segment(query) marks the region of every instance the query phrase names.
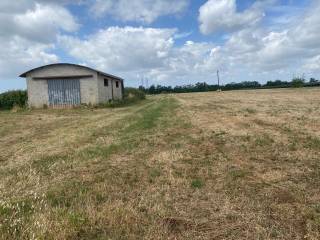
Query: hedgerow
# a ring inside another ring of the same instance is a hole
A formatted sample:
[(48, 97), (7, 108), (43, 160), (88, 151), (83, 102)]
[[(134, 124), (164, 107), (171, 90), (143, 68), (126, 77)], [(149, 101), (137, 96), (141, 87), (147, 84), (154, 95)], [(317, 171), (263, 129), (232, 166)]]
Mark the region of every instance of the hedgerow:
[(28, 97), (27, 95), (27, 91), (23, 90), (16, 90), (12, 91), (8, 91), (0, 94), (0, 109), (3, 110), (9, 110), (16, 106), (19, 107), (24, 108), (27, 104)]

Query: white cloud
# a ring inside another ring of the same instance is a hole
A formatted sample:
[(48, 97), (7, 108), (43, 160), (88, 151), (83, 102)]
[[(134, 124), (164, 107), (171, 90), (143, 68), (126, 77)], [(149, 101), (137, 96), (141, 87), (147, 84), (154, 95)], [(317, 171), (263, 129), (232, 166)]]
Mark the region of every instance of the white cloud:
[(174, 39), (183, 39), (189, 37), (191, 35), (192, 35), (193, 32), (191, 31), (187, 32), (177, 33), (174, 35)]
[(316, 56), (306, 60), (304, 65), (303, 68), (305, 69), (313, 72), (314, 71), (319, 71), (320, 69), (320, 55), (318, 55)]
[[(238, 35), (246, 31), (246, 35), (249, 35), (252, 39), (248, 42), (245, 36), (240, 37), (237, 41), (234, 41), (233, 45), (240, 46), (241, 49), (246, 49), (242, 41), (247, 41), (248, 47), (255, 49), (252, 52), (246, 51), (250, 53), (248, 57), (249, 63), (258, 67), (264, 70), (276, 70), (288, 68), (296, 68), (297, 66), (301, 69), (304, 61), (320, 54), (320, 45), (319, 41), (320, 37), (320, 32), (317, 30), (320, 29), (320, 15), (318, 14), (320, 10), (320, 4), (315, 2), (303, 15), (297, 17), (300, 21), (297, 23), (293, 23), (288, 28), (278, 31), (248, 30), (244, 30), (237, 34)], [(253, 36), (257, 33), (256, 37)]]
[(153, 22), (158, 18), (162, 16), (182, 13), (186, 8), (188, 6), (189, 0), (174, 0), (176, 1), (168, 0), (152, 0), (154, 1), (146, 0), (96, 0), (95, 4), (92, 6), (91, 11), (94, 14), (100, 17), (106, 15), (112, 16), (118, 20), (126, 22), (131, 21), (135, 21), (149, 24)]
[(46, 5), (36, 4), (31, 6), (33, 8), (27, 8), (26, 12), (21, 12), (13, 14), (4, 13), (0, 12), (0, 36), (19, 36), (37, 42), (50, 42), (54, 41), (57, 34), (60, 30), (71, 32), (77, 30), (79, 26), (76, 21), (74, 17), (64, 8), (60, 6), (56, 5)]
[(0, 13), (7, 13), (11, 15), (14, 14), (19, 13), (23, 13), (30, 9), (34, 9), (36, 4), (38, 3), (42, 5), (52, 5), (61, 6), (67, 4), (79, 4), (84, 3), (82, 2), (86, 0), (36, 0), (38, 1), (30, 0), (20, 0), (16, 1), (10, 0), (1, 0), (0, 3)]
[(246, 27), (254, 25), (260, 21), (265, 15), (261, 8), (261, 3), (258, 2), (248, 9), (242, 12), (237, 12), (236, 0), (210, 0), (200, 7), (199, 12), (200, 31), (204, 34), (209, 34), (218, 31), (232, 31), (240, 29)]
[(127, 27), (122, 28), (118, 27), (110, 27), (90, 36), (86, 40), (82, 40), (72, 37), (64, 36), (60, 37), (60, 42), (72, 56), (78, 59), (89, 63), (102, 69), (117, 71), (130, 71), (157, 68), (163, 64), (163, 59), (167, 57), (173, 45), (173, 37), (176, 30), (174, 29), (139, 28)]
[(220, 48), (211, 43), (196, 43), (188, 40), (183, 46), (179, 47), (175, 46), (174, 37), (178, 34), (176, 29), (161, 29), (155, 28), (111, 27), (100, 31), (84, 40), (78, 38), (67, 36), (61, 36), (59, 42), (66, 50), (70, 55), (80, 61), (108, 72), (119, 74), (129, 80), (135, 79), (139, 76), (146, 76), (156, 81), (173, 81), (179, 79), (193, 78), (198, 79), (203, 78), (207, 75), (208, 71), (216, 71), (217, 67), (221, 65), (223, 60), (220, 56)]
[(9, 79), (18, 76), (21, 72), (33, 67), (40, 65), (58, 61), (58, 56), (51, 52), (55, 49), (56, 38), (59, 32), (72, 32), (77, 30), (79, 26), (76, 20), (67, 9), (56, 3), (65, 3), (65, 1), (41, 0), (37, 2), (24, 0), (18, 1), (12, 1), (2, 0), (0, 4), (0, 79)]
[[(230, 34), (226, 42), (218, 45), (211, 42), (197, 42), (189, 38), (182, 47), (175, 44), (176, 36), (182, 35), (175, 29), (170, 29), (121, 27), (113, 27), (105, 29), (85, 39), (62, 37), (61, 42), (72, 56), (81, 61), (105, 70), (118, 73), (129, 79), (137, 78), (137, 74), (147, 76), (151, 79), (169, 84), (173, 84), (180, 81), (186, 83), (190, 78), (194, 81), (207, 81), (215, 78), (215, 73), (218, 68), (229, 81), (254, 80), (270, 80), (285, 76), (289, 78), (295, 73), (302, 73), (306, 68), (314, 70), (318, 68), (319, 64), (320, 44), (316, 39), (320, 39), (320, 32), (316, 30), (320, 27), (320, 17), (319, 13), (320, 5), (316, 3), (298, 17), (300, 22), (287, 25), (282, 30), (278, 26), (272, 31), (272, 25), (266, 28), (258, 24), (245, 26)], [(249, 9), (259, 7), (257, 3)]]
[(28, 70), (31, 66), (34, 67), (40, 65), (58, 61), (58, 57), (54, 54), (47, 52), (55, 47), (51, 44), (41, 44), (43, 43), (36, 44), (25, 39), (16, 36), (9, 39), (8, 38), (4, 39), (0, 37), (1, 48), (0, 51), (0, 75), (1, 79), (9, 79), (20, 74), (24, 71)]
[(3, 0), (1, 1), (0, 2), (0, 14), (4, 14), (5, 13), (9, 14), (13, 14), (21, 12), (23, 12), (28, 8), (31, 6), (33, 6), (33, 2), (31, 5), (27, 0), (15, 1), (7, 0)]
[[(122, 76), (126, 79), (128, 84), (144, 75), (150, 79), (149, 83), (172, 84), (181, 84), (199, 81), (215, 82), (217, 69), (221, 70), (222, 78), (225, 82), (248, 80), (271, 80), (284, 77), (291, 77), (293, 73), (301, 73), (307, 71), (320, 74), (320, 17), (320, 5), (318, 1), (303, 11), (296, 10), (289, 18), (297, 20), (286, 21), (282, 19), (270, 18), (262, 22), (266, 5), (272, 3), (272, 0), (258, 1), (244, 11), (237, 11), (236, 0), (210, 0), (201, 7), (199, 19), (203, 33), (208, 34), (220, 31), (229, 32), (218, 43), (207, 41), (198, 41), (193, 38), (197, 34), (192, 28), (190, 32), (182, 32), (174, 28), (136, 27), (107, 27), (85, 37), (71, 33), (78, 30), (79, 26), (77, 20), (64, 4), (83, 2), (79, 0), (75, 1), (67, 0), (40, 0), (36, 1), (22, 0), (18, 3), (14, 1), (1, 0), (0, 5), (0, 79), (9, 79), (30, 68), (45, 64), (59, 61), (58, 53), (63, 51), (75, 60), (89, 66)], [(95, 10), (105, 18), (111, 16), (124, 22), (133, 21), (144, 23), (150, 23), (164, 15), (181, 13), (189, 1), (185, 0), (174, 1), (122, 0), (117, 1), (111, 0), (87, 0), (82, 3), (96, 2), (91, 11)], [(282, 18), (285, 10), (281, 9), (275, 14)]]
[(25, 13), (19, 14), (13, 16), (13, 26), (11, 26), (12, 30), (17, 32), (20, 36), (37, 41), (52, 42), (55, 38), (59, 30), (62, 30), (70, 32), (76, 31), (79, 27), (79, 25), (71, 14), (64, 8), (60, 6), (54, 5), (44, 5), (36, 4), (34, 9), (27, 10)]

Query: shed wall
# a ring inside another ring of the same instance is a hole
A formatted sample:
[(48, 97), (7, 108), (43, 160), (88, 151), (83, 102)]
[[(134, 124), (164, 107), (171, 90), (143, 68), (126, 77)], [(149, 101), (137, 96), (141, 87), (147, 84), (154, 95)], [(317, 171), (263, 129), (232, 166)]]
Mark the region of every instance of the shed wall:
[[(113, 82), (113, 87), (114, 99), (122, 99), (123, 97), (122, 89), (122, 85), (121, 81), (115, 80)], [(118, 89), (116, 86), (116, 82), (118, 82)]]
[(48, 87), (47, 80), (38, 80), (36, 81), (29, 77), (27, 77), (28, 100), (28, 102), (29, 106), (38, 108), (42, 108), (44, 105), (48, 105), (49, 104)]
[[(105, 77), (101, 75), (98, 75), (98, 85), (99, 97), (99, 101), (100, 103), (104, 103), (112, 99), (112, 88), (111, 90), (112, 82), (111, 84), (112, 79), (110, 78)], [(109, 82), (108, 86), (104, 86), (104, 79), (108, 79)]]
[[(113, 99), (122, 99), (122, 88), (121, 84), (122, 84), (120, 80), (115, 79), (108, 77), (106, 77), (102, 75), (98, 75), (98, 79), (99, 97), (99, 102), (102, 103), (107, 102), (107, 101), (112, 99), (112, 95), (113, 95)], [(104, 79), (108, 79), (109, 83), (108, 86), (104, 86)], [(116, 88), (116, 82), (119, 82), (119, 88)], [(113, 87), (113, 91), (112, 93), (112, 89)]]
[(97, 77), (96, 77), (92, 78), (84, 78), (80, 79), (80, 85), (81, 103), (84, 104), (92, 104), (94, 105), (99, 103), (98, 83)]

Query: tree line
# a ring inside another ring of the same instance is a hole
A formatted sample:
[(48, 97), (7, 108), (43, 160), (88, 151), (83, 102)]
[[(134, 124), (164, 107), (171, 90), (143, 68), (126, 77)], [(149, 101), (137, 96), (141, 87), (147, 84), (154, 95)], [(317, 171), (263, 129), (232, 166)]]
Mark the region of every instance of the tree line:
[(217, 85), (211, 85), (204, 82), (199, 82), (195, 84), (191, 84), (172, 87), (173, 86), (152, 85), (148, 88), (141, 86), (138, 88), (142, 91), (148, 94), (174, 93), (181, 93), (200, 92), (204, 92), (221, 90), (224, 91), (233, 90), (254, 89), (258, 89), (281, 88), (290, 88), (309, 87), (313, 87), (320, 86), (320, 80), (316, 80), (315, 78), (312, 78), (308, 81), (302, 78), (295, 78), (291, 81), (280, 81), (282, 80), (269, 81), (265, 84), (262, 84), (256, 81), (245, 81), (238, 83), (234, 83), (234, 82), (226, 84), (221, 86)]

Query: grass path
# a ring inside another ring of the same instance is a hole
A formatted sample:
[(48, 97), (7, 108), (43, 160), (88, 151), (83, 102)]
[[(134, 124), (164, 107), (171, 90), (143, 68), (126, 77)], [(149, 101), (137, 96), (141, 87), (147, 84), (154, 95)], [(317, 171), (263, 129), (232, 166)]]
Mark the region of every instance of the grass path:
[[(59, 111), (53, 113), (39, 112), (23, 117), (30, 118), (25, 123), (30, 124), (38, 117), (45, 121), (39, 123), (38, 129), (24, 129), (20, 127), (12, 126), (11, 132), (22, 133), (3, 136), (3, 152), (7, 146), (6, 141), (11, 138), (17, 138), (21, 141), (13, 147), (12, 152), (19, 148), (24, 148), (23, 153), (17, 160), (13, 152), (0, 168), (2, 204), (0, 210), (3, 218), (1, 228), (3, 238), (31, 238), (35, 233), (35, 237), (58, 239), (69, 238), (103, 238), (112, 236), (116, 238), (122, 235), (129, 237), (133, 230), (140, 234), (146, 235), (146, 229), (132, 229), (135, 223), (120, 224), (131, 210), (133, 215), (145, 214), (135, 207), (139, 194), (146, 194), (142, 186), (148, 188), (149, 184), (161, 174), (158, 166), (146, 161), (158, 147), (159, 138), (163, 138), (169, 128), (173, 127), (175, 117), (174, 112), (177, 107), (175, 99), (165, 97), (147, 101), (133, 109), (110, 111), (99, 110), (98, 114), (84, 111), (74, 112), (61, 116)], [(13, 217), (17, 222), (12, 222)], [(145, 216), (141, 216), (141, 222)], [(153, 216), (154, 222), (157, 216)]]

